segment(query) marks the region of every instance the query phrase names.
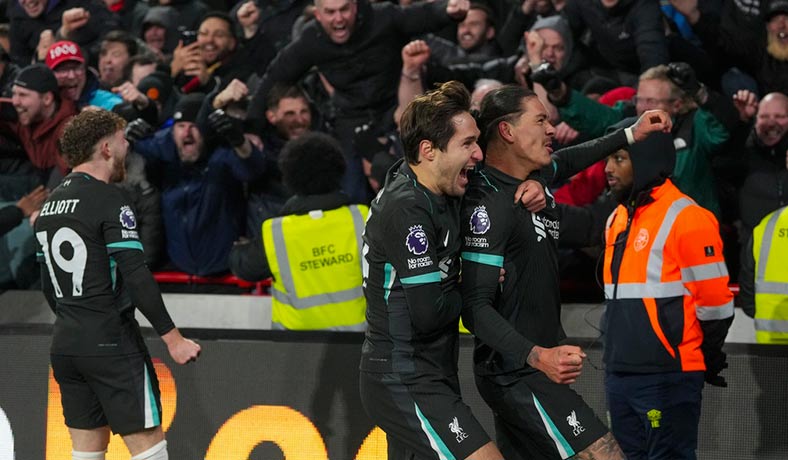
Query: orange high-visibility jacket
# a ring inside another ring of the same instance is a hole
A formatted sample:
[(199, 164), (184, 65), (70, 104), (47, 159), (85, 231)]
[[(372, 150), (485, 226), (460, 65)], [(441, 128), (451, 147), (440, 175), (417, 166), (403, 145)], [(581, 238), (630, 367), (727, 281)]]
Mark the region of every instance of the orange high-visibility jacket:
[[(677, 189), (669, 179), (651, 190), (648, 202), (635, 208), (632, 217), (626, 207), (620, 205), (610, 217), (605, 235), (606, 241), (604, 276), (607, 309), (604, 322), (605, 362), (608, 371), (644, 373), (706, 370), (701, 346), (705, 339), (701, 323), (723, 320), (733, 315), (733, 296), (728, 287), (728, 275), (723, 256), (717, 221), (713, 215)], [(713, 338), (716, 347), (721, 347), (724, 337)]]

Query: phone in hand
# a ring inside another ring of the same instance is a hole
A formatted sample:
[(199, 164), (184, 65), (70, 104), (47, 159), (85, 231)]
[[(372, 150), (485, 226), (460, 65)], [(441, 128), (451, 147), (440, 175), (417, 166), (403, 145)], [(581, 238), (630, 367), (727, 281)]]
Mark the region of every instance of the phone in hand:
[(185, 28), (179, 28), (180, 35), (180, 39), (183, 45), (183, 46), (187, 46), (193, 43), (197, 40), (197, 31), (189, 30)]

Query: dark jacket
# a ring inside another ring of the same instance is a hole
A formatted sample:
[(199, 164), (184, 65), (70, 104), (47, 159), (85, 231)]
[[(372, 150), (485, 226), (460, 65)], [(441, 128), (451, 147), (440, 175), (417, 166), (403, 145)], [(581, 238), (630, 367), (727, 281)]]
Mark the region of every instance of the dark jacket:
[(181, 271), (202, 276), (225, 272), (228, 268), (227, 257), (233, 244), (243, 232), (243, 183), (253, 179), (263, 170), (263, 154), (255, 148), (250, 158), (242, 159), (229, 147), (222, 146), (212, 149), (207, 145), (202, 157), (195, 164), (185, 164), (180, 161), (170, 127), (156, 133), (153, 137), (141, 140), (135, 144), (134, 150), (144, 156), (149, 171), (156, 171), (161, 174), (162, 212), (168, 255), (173, 264)]
[(753, 130), (746, 143), (742, 158), (742, 171), (746, 174), (742, 185), (739, 190), (739, 201), (741, 221), (746, 231), (750, 233), (766, 215), (781, 207), (788, 205), (788, 170), (785, 163), (788, 150), (788, 135), (784, 135), (780, 142), (771, 147), (762, 145)]
[(120, 21), (116, 15), (108, 11), (103, 1), (97, 0), (55, 0), (49, 2), (47, 9), (38, 18), (30, 18), (16, 1), (10, 2), (8, 13), (10, 21), (10, 53), (12, 60), (21, 66), (29, 65), (34, 58), (41, 32), (46, 29), (51, 29), (55, 35), (61, 25), (63, 11), (78, 7), (85, 8), (90, 14), (90, 18), (87, 24), (79, 29), (72, 32), (68, 39), (77, 43), (84, 51), (88, 51), (97, 46), (100, 38), (108, 31), (121, 28)]
[(348, 42), (341, 45), (335, 44), (315, 20), (307, 24), (300, 37), (283, 49), (270, 65), (253, 97), (249, 110), (249, 118), (261, 117), (265, 110), (265, 99), (274, 83), (295, 84), (314, 65), (336, 89), (333, 98), (339, 117), (346, 118), (382, 113), (396, 106), (401, 64), (401, 49), (411, 37), (438, 29), (452, 20), (445, 13), (446, 1), (420, 3), (404, 8), (385, 2), (371, 5), (365, 0), (359, 0), (356, 27)]
[[(230, 253), (229, 259), (230, 269), (235, 276), (248, 281), (258, 281), (270, 277), (271, 273), (265, 253), (262, 237), (258, 235), (255, 239), (234, 245)], [(285, 204), (278, 216), (305, 214), (313, 210), (321, 210), (326, 211), (335, 209), (352, 204), (348, 196), (340, 192), (326, 194), (303, 196), (293, 196)]]
[(17, 205), (10, 205), (0, 208), (0, 237), (1, 237), (21, 223), (24, 218), (22, 210)]
[(788, 60), (779, 60), (770, 55), (767, 51), (767, 43), (765, 27), (761, 26), (756, 33), (742, 29), (728, 30), (719, 26), (720, 18), (712, 14), (702, 14), (699, 20), (693, 27), (706, 49), (716, 57), (718, 61), (737, 66), (742, 70), (755, 78), (762, 94), (777, 92), (788, 93)]
[(574, 37), (582, 37), (586, 28), (590, 31), (595, 51), (611, 66), (636, 75), (651, 67), (669, 62), (669, 55), (662, 24), (662, 16), (658, 3), (651, 0), (621, 0), (617, 5), (610, 9), (605, 8), (599, 0), (567, 0), (563, 13), (569, 22)]

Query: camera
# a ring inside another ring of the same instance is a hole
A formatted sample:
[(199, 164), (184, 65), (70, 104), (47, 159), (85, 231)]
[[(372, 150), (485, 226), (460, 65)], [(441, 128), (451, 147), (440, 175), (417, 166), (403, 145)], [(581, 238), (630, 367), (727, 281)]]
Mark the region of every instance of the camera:
[(193, 43), (197, 40), (197, 31), (189, 30), (184, 27), (180, 27), (179, 30), (180, 35), (180, 39), (183, 45), (183, 46), (187, 46)]

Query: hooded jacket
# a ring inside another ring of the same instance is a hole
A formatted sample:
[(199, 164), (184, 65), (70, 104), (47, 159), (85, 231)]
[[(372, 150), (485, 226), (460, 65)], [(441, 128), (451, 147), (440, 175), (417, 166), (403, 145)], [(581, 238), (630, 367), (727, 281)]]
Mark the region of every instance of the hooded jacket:
[(727, 286), (728, 279), (717, 222), (713, 215), (678, 190), (669, 179), (675, 165), (675, 153), (672, 136), (664, 133), (653, 133), (645, 140), (628, 147), (633, 170), (633, 191), (626, 203), (618, 206), (609, 219), (605, 233), (606, 245), (603, 273), (607, 308), (603, 321), (604, 345), (604, 358), (608, 372), (647, 373), (703, 371), (709, 369), (715, 376), (726, 362), (721, 348), (733, 315), (733, 297)]
[(177, 27), (177, 13), (172, 7), (166, 6), (156, 6), (149, 9), (143, 19), (140, 28), (139, 37), (144, 39), (144, 33), (150, 26), (155, 25), (165, 28), (165, 42), (162, 50), (164, 54), (170, 54), (174, 50), (178, 43), (179, 37)]

